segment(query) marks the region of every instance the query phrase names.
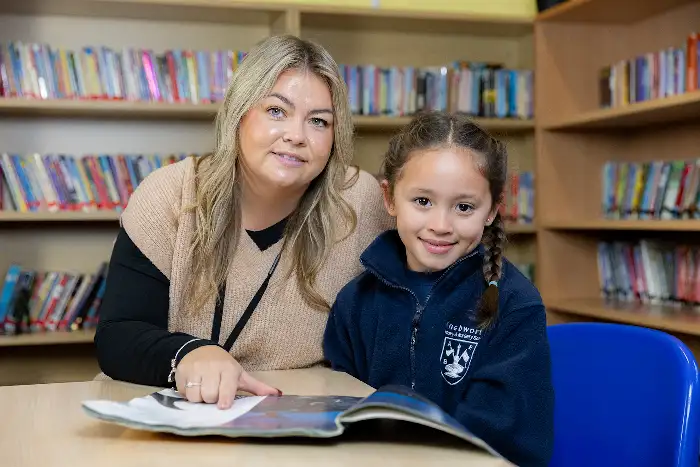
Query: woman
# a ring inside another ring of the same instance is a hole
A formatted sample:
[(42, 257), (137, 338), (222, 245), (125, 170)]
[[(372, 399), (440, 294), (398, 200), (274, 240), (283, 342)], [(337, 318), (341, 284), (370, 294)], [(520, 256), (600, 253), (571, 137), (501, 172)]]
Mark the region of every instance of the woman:
[(233, 77), (216, 120), (216, 144), (213, 153), (198, 159), (191, 158), (155, 171), (138, 186), (121, 217), (121, 228), (113, 249), (95, 342), (100, 367), (107, 376), (124, 381), (157, 386), (175, 386), (188, 400), (230, 406), (238, 389), (261, 395), (278, 391), (248, 375), (248, 371), (307, 367), (323, 362), (322, 337), (328, 310), (340, 288), (360, 272), (359, 253), (392, 223), (383, 208), (380, 186), (373, 176), (351, 168), (353, 127), (345, 87), (333, 58), (321, 47), (292, 36), (275, 36), (262, 42), (248, 54)]

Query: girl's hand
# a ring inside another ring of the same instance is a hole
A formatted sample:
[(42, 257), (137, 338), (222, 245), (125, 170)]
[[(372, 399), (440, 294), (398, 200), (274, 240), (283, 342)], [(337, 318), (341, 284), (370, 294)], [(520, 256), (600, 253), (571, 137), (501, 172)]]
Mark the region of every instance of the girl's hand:
[[(183, 357), (176, 369), (175, 376), (177, 390), (189, 401), (194, 402), (216, 403), (220, 409), (230, 408), (239, 389), (255, 395), (281, 395), (280, 391), (250, 376), (232, 356), (220, 347), (211, 345), (197, 348)], [(187, 382), (194, 383), (187, 387)]]

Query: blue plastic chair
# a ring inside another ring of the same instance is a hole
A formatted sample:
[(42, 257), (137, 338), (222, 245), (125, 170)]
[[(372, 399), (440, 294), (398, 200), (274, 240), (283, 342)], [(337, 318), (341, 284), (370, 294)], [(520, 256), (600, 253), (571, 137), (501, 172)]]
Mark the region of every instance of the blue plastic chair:
[(554, 452), (550, 467), (681, 467), (698, 466), (700, 445), (700, 414), (698, 410), (698, 366), (692, 353), (679, 339), (660, 331), (636, 326), (608, 323), (569, 323), (548, 326), (552, 358), (552, 374), (555, 393), (555, 431)]

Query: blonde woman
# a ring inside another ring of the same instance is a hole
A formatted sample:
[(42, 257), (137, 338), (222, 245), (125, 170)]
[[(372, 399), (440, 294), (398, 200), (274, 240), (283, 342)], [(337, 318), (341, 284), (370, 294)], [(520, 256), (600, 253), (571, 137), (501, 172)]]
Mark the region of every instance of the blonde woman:
[(372, 175), (349, 167), (353, 152), (353, 126), (344, 84), (332, 57), (320, 46), (292, 36), (270, 37), (251, 50), (232, 79), (216, 120), (216, 144), (212, 154), (163, 167), (146, 178), (132, 196), (121, 218), (121, 228), (113, 250), (95, 343), (102, 373), (114, 379), (149, 385), (175, 387), (188, 399), (229, 407), (238, 388), (256, 394), (277, 394), (277, 390), (249, 376), (249, 371), (309, 367), (323, 362), (322, 339), (330, 306), (340, 288), (360, 272), (359, 254), (378, 234), (392, 226), (384, 211), (380, 186)]

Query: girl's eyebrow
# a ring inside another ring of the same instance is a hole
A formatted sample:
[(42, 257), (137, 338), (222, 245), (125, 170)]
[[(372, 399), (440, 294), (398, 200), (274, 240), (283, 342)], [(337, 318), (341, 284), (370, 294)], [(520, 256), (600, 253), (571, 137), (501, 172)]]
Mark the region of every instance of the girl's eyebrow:
[[(295, 109), (295, 105), (288, 98), (281, 94), (274, 92), (269, 95), (269, 97), (274, 97), (282, 101), (287, 105), (293, 109)], [(314, 114), (327, 113), (333, 115), (333, 109), (323, 108), (321, 109), (315, 109), (309, 112), (309, 114)]]
[[(461, 192), (463, 193), (459, 193), (452, 198), (457, 199), (461, 199), (465, 198), (476, 199), (479, 197), (476, 194), (467, 192)], [(432, 190), (427, 188), (418, 188), (417, 187), (416, 192), (420, 194), (424, 194), (430, 196), (434, 196), (435, 194), (436, 193)]]

